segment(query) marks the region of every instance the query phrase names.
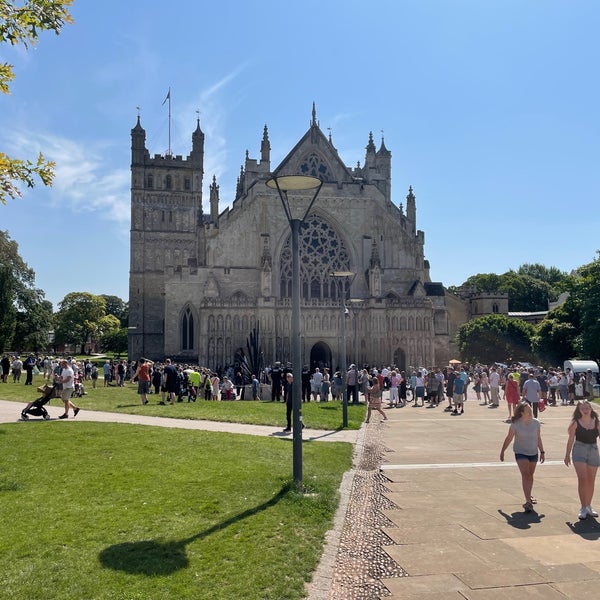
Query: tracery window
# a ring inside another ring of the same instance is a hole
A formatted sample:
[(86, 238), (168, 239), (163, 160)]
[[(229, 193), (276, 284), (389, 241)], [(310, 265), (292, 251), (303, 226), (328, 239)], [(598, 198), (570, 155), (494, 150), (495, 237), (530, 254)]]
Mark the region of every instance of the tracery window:
[[(300, 267), (301, 297), (306, 300), (311, 299), (323, 300), (328, 298), (337, 299), (339, 295), (339, 284), (329, 275), (335, 271), (350, 271), (350, 260), (344, 242), (333, 228), (323, 219), (316, 215), (310, 215), (301, 230), (299, 243), (300, 247)], [(282, 298), (290, 298), (292, 294), (292, 269), (291, 236), (287, 240), (282, 251), (280, 261), (280, 294)]]
[(323, 181), (332, 181), (328, 167), (320, 156), (315, 153), (311, 153), (300, 165), (300, 172), (304, 175), (308, 175), (319, 178)]
[(194, 350), (194, 318), (190, 307), (187, 307), (184, 313), (181, 324), (181, 350)]

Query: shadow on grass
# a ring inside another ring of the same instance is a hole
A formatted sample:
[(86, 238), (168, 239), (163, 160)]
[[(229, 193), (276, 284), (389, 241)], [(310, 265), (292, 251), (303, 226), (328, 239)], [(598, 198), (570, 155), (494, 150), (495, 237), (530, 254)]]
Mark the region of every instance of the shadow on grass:
[(155, 540), (145, 540), (134, 542), (126, 542), (110, 546), (101, 551), (99, 555), (100, 562), (104, 568), (121, 571), (131, 574), (139, 574), (151, 576), (158, 575), (167, 575), (187, 567), (189, 563), (185, 548), (187, 544), (206, 537), (229, 526), (241, 521), (273, 506), (289, 493), (292, 488), (292, 484), (286, 484), (273, 498), (255, 507), (242, 512), (230, 518), (181, 541), (160, 542)]

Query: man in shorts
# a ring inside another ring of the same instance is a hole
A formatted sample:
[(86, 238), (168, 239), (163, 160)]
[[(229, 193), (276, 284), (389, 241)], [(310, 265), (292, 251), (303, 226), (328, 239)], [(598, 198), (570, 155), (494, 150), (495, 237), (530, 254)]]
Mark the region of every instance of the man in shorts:
[(79, 413), (80, 409), (72, 403), (70, 399), (74, 390), (74, 372), (67, 360), (61, 360), (60, 364), (61, 368), (61, 374), (55, 380), (62, 385), (61, 397), (65, 407), (65, 411), (64, 414), (59, 416), (59, 419), (68, 419), (69, 408), (73, 408), (74, 418)]
[(140, 358), (137, 368), (131, 380), (132, 384), (137, 376), (138, 382), (138, 388), (137, 392), (140, 396), (142, 405), (148, 404), (147, 395), (151, 388), (151, 383), (150, 368), (154, 363), (148, 359)]

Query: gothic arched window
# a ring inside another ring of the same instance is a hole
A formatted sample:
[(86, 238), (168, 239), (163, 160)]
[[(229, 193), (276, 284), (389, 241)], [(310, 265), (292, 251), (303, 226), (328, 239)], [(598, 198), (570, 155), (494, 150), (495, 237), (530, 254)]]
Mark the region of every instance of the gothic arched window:
[[(339, 294), (338, 283), (330, 276), (331, 272), (350, 271), (350, 263), (349, 256), (343, 241), (337, 233), (327, 222), (317, 215), (312, 215), (307, 218), (300, 235), (300, 275), (301, 297), (305, 299), (316, 299), (320, 300), (328, 298), (338, 299)], [(280, 260), (280, 293), (282, 298), (289, 298), (292, 294), (292, 269), (291, 236), (289, 236), (283, 248)]]
[(332, 180), (328, 166), (325, 163), (322, 158), (315, 153), (311, 153), (300, 165), (300, 171), (303, 175), (307, 175), (320, 178), (323, 181), (330, 181)]
[(181, 350), (194, 350), (194, 318), (190, 307), (187, 307), (183, 315), (181, 325)]

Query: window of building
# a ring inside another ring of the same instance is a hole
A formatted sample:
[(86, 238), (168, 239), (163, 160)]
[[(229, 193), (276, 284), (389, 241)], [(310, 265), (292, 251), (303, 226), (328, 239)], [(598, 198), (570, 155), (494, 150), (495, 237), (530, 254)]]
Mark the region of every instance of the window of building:
[(190, 178), (186, 177), (184, 180), (184, 189), (187, 191), (191, 190), (191, 183)]
[(331, 180), (329, 168), (325, 163), (322, 158), (315, 153), (311, 153), (300, 165), (300, 170), (302, 174), (320, 178), (323, 181), (329, 181)]
[[(300, 236), (300, 275), (301, 297), (306, 300), (311, 299), (323, 300), (329, 298), (338, 299), (340, 291), (338, 282), (329, 275), (335, 271), (350, 271), (350, 262), (348, 253), (343, 241), (334, 229), (323, 219), (316, 215), (311, 215), (307, 219)], [(291, 238), (290, 234), (280, 256), (280, 294), (282, 298), (291, 298), (292, 292), (292, 269)]]
[(153, 176), (152, 174), (148, 174), (147, 177), (147, 187), (149, 188), (153, 188)]
[(165, 183), (166, 189), (172, 189), (172, 177), (171, 175), (167, 175), (165, 179)]
[(181, 346), (182, 350), (194, 350), (194, 318), (192, 313), (190, 307), (187, 307), (184, 313), (181, 324)]
[(492, 310), (494, 314), (495, 314), (499, 313), (499, 307), (497, 303), (494, 303), (492, 307)]

